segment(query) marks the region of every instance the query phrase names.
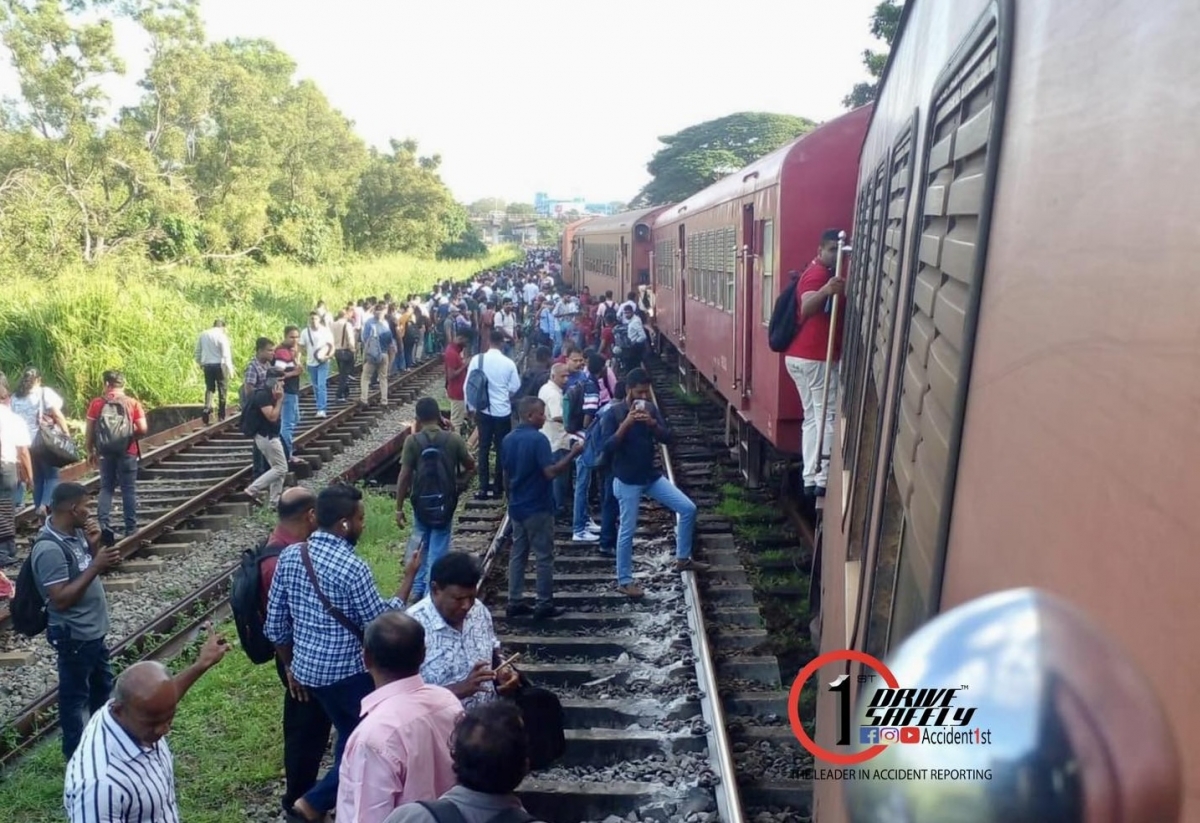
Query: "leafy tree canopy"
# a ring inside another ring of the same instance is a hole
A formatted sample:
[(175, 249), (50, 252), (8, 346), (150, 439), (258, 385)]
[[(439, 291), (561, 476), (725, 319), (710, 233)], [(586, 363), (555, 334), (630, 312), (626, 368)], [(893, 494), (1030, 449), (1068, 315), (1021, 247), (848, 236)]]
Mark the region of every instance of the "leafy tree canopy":
[[(879, 52), (868, 49), (863, 51), (863, 64), (873, 81), (857, 83), (841, 103), (848, 109), (858, 108), (874, 101), (878, 90), (878, 81), (881, 77), (886, 66), (889, 53), (887, 49)], [(897, 32), (903, 8), (903, 0), (881, 0), (872, 14), (870, 31), (874, 37), (882, 41), (890, 48)]]
[(649, 162), (647, 169), (653, 178), (630, 203), (632, 209), (681, 201), (710, 185), (722, 176), (750, 163), (813, 129), (816, 124), (805, 118), (788, 115), (746, 111), (688, 127), (675, 134), (658, 139), (664, 145)]
[[(394, 142), (386, 154), (369, 149), (314, 83), (295, 80), (295, 61), (269, 41), (240, 39), (216, 43), (206, 41), (197, 0), (0, 0), (0, 38), (19, 82), (20, 98), (0, 103), (0, 270), (55, 271), (76, 262), (94, 263), (118, 253), (165, 263), (284, 257), (311, 264), (327, 262), (348, 250), (435, 255), (443, 245), (463, 241), (467, 221), (453, 219), (458, 208), (437, 172), (440, 158), (421, 156), (414, 141)], [(150, 64), (140, 81), (141, 101), (113, 115), (100, 83), (106, 74), (125, 72), (116, 50), (114, 15), (130, 18), (150, 36)]]

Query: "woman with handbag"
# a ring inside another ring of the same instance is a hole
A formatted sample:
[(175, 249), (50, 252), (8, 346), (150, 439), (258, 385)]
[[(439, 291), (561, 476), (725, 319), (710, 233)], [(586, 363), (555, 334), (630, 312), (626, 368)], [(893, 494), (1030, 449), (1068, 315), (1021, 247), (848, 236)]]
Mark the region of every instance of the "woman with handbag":
[[(68, 432), (67, 422), (63, 412), (63, 399), (56, 391), (43, 385), (39, 370), (30, 366), (22, 373), (11, 401), (11, 411), (25, 422), (33, 445), (31, 449), (33, 481), (32, 486), (32, 503), (39, 512), (49, 513), (51, 497), (58, 482), (60, 467), (77, 461), (78, 457), (76, 447)], [(24, 504), (26, 484), (21, 482), (16, 488), (13, 499), (14, 507), (19, 510)]]

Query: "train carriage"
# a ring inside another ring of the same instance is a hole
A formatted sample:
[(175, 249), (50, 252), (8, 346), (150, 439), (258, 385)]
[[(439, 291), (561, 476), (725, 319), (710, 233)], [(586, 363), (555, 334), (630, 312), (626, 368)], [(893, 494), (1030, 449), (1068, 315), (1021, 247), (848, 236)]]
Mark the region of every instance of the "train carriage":
[[(1016, 4), (1008, 0), (908, 0), (859, 162), (857, 203), (843, 388), (821, 543), (821, 650), (853, 648), (883, 657), (936, 613), (994, 591), (1033, 584), (1075, 602), (1134, 657), (1163, 698), (1184, 757), (1186, 822), (1200, 821), (1200, 716), (1190, 708), (1200, 663), (1184, 630), (1200, 617), (1192, 586), (1200, 524), (1195, 502), (1200, 461), (1200, 371), (1195, 364), (1200, 287), (1192, 262), (1200, 256), (1200, 197), (1189, 184), (1163, 185), (1163, 175), (1192, 167), (1200, 109), (1177, 96), (1179, 80), (1200, 73), (1194, 33), (1200, 29), (1200, 6), (1187, 0), (1113, 0), (1100, 16), (1082, 0)], [(817, 784), (815, 819), (821, 823), (847, 821), (839, 782)], [(836, 699), (826, 691), (817, 698), (817, 742), (836, 750)], [(999, 672), (972, 674), (971, 689), (996, 687)], [(1095, 802), (1118, 811), (1116, 796)]]
[(579, 287), (578, 281), (581, 275), (576, 270), (576, 261), (573, 255), (575, 233), (579, 227), (594, 218), (586, 217), (567, 224), (564, 228), (560, 240), (560, 248), (562, 272), (561, 277), (563, 282)]
[(601, 295), (611, 290), (616, 297), (623, 299), (628, 292), (650, 283), (651, 228), (654, 218), (666, 207), (660, 206), (608, 216), (594, 218), (575, 229), (570, 251), (576, 278), (573, 284), (578, 290), (587, 285), (592, 295)]
[(767, 328), (775, 300), (792, 270), (801, 272), (814, 258), (821, 233), (828, 228), (849, 226), (853, 213), (858, 156), (870, 114), (870, 106), (842, 115), (658, 215), (654, 228), (654, 264), (658, 330), (679, 350), (685, 363), (726, 399), (738, 422), (742, 469), (749, 479), (757, 481), (765, 441), (788, 454), (798, 453), (802, 412), (796, 388), (785, 368), (783, 358), (768, 349)]

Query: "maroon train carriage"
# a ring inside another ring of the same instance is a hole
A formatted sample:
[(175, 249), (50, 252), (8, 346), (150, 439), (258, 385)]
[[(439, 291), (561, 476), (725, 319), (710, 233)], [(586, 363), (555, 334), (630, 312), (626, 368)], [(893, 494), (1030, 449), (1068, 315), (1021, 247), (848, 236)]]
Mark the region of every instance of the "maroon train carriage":
[(560, 248), (562, 271), (561, 278), (563, 282), (571, 284), (578, 289), (581, 285), (581, 274), (577, 269), (572, 252), (575, 233), (578, 228), (594, 218), (586, 217), (579, 220), (574, 221), (564, 226), (562, 235), (560, 239)]
[(764, 441), (783, 453), (799, 453), (802, 411), (795, 385), (785, 369), (783, 357), (768, 348), (767, 329), (773, 305), (791, 270), (801, 272), (813, 260), (823, 230), (843, 227), (849, 234), (854, 208), (858, 160), (872, 107), (866, 106), (831, 121), (663, 212), (654, 223), (654, 282), (659, 332), (677, 348), (693, 372), (684, 375), (686, 381), (702, 376), (729, 404), (732, 419), (736, 420), (742, 471), (752, 483), (758, 481), (765, 455)]
[(576, 277), (575, 288), (588, 286), (592, 295), (599, 296), (610, 290), (618, 299), (623, 299), (628, 292), (650, 282), (651, 232), (654, 218), (666, 207), (660, 206), (608, 216), (593, 218), (575, 229), (570, 252)]

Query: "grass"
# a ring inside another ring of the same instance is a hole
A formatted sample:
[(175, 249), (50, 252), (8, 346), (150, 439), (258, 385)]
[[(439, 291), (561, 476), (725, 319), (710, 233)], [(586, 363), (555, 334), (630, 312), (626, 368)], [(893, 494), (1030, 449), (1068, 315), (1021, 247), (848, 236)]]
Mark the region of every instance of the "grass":
[(504, 248), (481, 260), (442, 262), (403, 257), (388, 257), (317, 268), (280, 263), (267, 266), (237, 265), (220, 272), (191, 268), (155, 269), (123, 261), (69, 270), (48, 280), (34, 273), (9, 279), (0, 293), (0, 368), (13, 380), (26, 365), (36, 365), (46, 376), (46, 382), (64, 394), (70, 413), (78, 417), (86, 401), (97, 393), (104, 370), (119, 368), (125, 372), (130, 392), (151, 407), (203, 400), (203, 378), (193, 359), (196, 336), (222, 316), (234, 346), (234, 367), (242, 368), (252, 354), (255, 338), (264, 335), (278, 341), (286, 324), (304, 325), (317, 299), (325, 299), (331, 311), (348, 301), (389, 292), (402, 298), (410, 292), (426, 291), (441, 280), (462, 281), (481, 269), (499, 266), (516, 256), (514, 248)]
[[(253, 665), (237, 647), (194, 685), (180, 704), (169, 740), (174, 757), (181, 818), (189, 823), (245, 823), (247, 805), (276, 806), (275, 786), (282, 774), (282, 690), (273, 664)], [(57, 736), (42, 745), (14, 767), (0, 775), (0, 818), (21, 823), (47, 823), (64, 819), (61, 807), (64, 765)], [(389, 496), (370, 494), (366, 495), (367, 524), (356, 551), (371, 565), (382, 594), (393, 595), (400, 578), (402, 551), (409, 532), (398, 533), (394, 520), (394, 502)], [(219, 627), (224, 635), (237, 641), (231, 622)], [(182, 658), (172, 668), (187, 664)]]

